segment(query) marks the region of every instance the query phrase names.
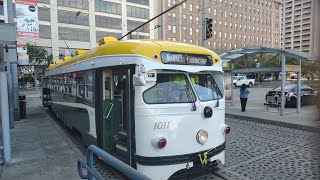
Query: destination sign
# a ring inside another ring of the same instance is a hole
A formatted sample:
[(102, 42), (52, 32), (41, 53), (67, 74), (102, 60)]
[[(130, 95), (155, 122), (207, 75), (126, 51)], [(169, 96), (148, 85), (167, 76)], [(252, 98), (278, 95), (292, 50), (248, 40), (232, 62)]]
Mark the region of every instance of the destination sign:
[(211, 66), (212, 64), (212, 60), (211, 56), (207, 55), (201, 55), (189, 54), (170, 52), (162, 52), (161, 55), (162, 62), (166, 64), (171, 64), (194, 65), (204, 65)]

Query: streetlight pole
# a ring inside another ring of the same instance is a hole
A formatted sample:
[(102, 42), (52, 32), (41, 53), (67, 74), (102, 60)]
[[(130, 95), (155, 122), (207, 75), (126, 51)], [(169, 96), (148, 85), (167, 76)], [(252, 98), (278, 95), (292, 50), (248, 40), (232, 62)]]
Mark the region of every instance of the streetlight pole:
[(202, 46), (204, 47), (205, 38), (206, 20), (205, 22), (206, 10), (206, 0), (203, 0), (202, 15)]

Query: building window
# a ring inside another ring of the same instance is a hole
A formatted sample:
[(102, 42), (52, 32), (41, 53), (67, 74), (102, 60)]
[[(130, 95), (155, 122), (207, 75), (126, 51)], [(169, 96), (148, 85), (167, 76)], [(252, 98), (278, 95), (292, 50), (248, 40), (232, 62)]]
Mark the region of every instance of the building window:
[(59, 40), (63, 40), (80, 41), (89, 42), (90, 40), (89, 29), (83, 29), (67, 28), (60, 27), (58, 28), (59, 32), (60, 36), (59, 35)]
[(227, 33), (224, 34), (224, 38), (226, 41), (227, 37)]
[(196, 17), (196, 24), (199, 24), (199, 17)]
[(138, 18), (149, 19), (149, 9), (142, 8), (138, 7), (131, 6), (127, 6), (127, 15), (130, 17), (134, 17)]
[(186, 23), (187, 22), (186, 17), (186, 15), (183, 15), (183, 22)]
[(172, 30), (172, 26), (170, 25), (168, 25), (168, 31), (171, 31)]
[(232, 12), (230, 12), (230, 19), (232, 19)]
[(120, 18), (116, 18), (104, 16), (95, 15), (95, 21), (96, 25), (94, 26), (98, 27), (114, 29), (120, 29), (121, 31), (122, 27), (121, 24), (121, 20)]
[(190, 44), (194, 43), (193, 42), (193, 40), (190, 40)]
[(227, 11), (225, 11), (225, 16), (227, 19)]
[(196, 29), (196, 36), (199, 36), (199, 29)]
[(176, 26), (172, 26), (172, 33), (176, 33)]
[(216, 21), (216, 20), (214, 20), (214, 27), (217, 27), (216, 24), (217, 26)]
[(220, 24), (220, 28), (222, 28), (222, 21), (220, 21), (219, 24)]
[(192, 12), (193, 8), (193, 4), (190, 4), (190, 12)]
[[(127, 0), (127, 2), (132, 2), (133, 3), (140, 4), (144, 5), (149, 6), (149, 0)], [(175, 1), (174, 0), (174, 2), (175, 2)]]
[(199, 5), (196, 5), (197, 12), (201, 11), (199, 9)]
[[(95, 11), (98, 12), (103, 12), (115, 14), (119, 14), (120, 16), (121, 12), (121, 4), (110, 2), (105, 1), (101, 0), (95, 0)], [(86, 0), (85, 4), (87, 7), (87, 3), (88, 3)]]
[(186, 34), (187, 34), (186, 31), (186, 27), (183, 27), (183, 33)]
[(183, 39), (184, 44), (186, 41), (186, 39)]
[(88, 14), (84, 13), (80, 13), (76, 19), (75, 17), (77, 16), (77, 12), (70, 11), (58, 10), (58, 22), (61, 23), (81, 25), (85, 25), (88, 26), (89, 24), (89, 18)]
[(193, 16), (190, 16), (190, 24), (194, 23), (193, 22)]
[(211, 14), (211, 8), (208, 8), (208, 13)]
[(176, 19), (176, 13), (172, 13), (172, 16), (174, 22)]
[(171, 0), (168, 0), (168, 7), (171, 7)]
[(232, 40), (232, 33), (229, 34), (229, 39)]
[(194, 29), (190, 28), (190, 33), (191, 37), (193, 34), (193, 30)]
[(211, 42), (209, 40), (208, 44), (208, 48), (211, 49)]
[(232, 23), (230, 23), (229, 27), (230, 25), (230, 29), (232, 29)]
[(214, 38), (216, 38), (216, 31), (214, 31), (213, 36), (214, 34)]
[(222, 38), (222, 32), (219, 32), (219, 38)]
[(173, 41), (176, 41), (176, 38), (172, 38)]
[(60, 6), (75, 8), (81, 9), (85, 9), (87, 10), (88, 8), (87, 3), (88, 5), (88, 1), (86, 0), (76, 0), (78, 1), (70, 0), (57, 0), (57, 5)]
[(43, 25), (39, 25), (39, 30), (40, 38), (51, 39), (51, 27), (49, 26)]
[(215, 10), (214, 8), (214, 16), (216, 16), (217, 12), (216, 8)]
[(227, 22), (225, 22), (225, 27), (227, 30)]
[[(50, 22), (50, 13), (48, 13), (48, 11), (50, 12), (50, 8), (48, 8), (38, 7), (38, 14), (39, 20), (43, 21), (47, 21)], [(0, 15), (3, 15), (4, 14), (3, 9), (3, 5), (0, 4)]]
[(223, 12), (220, 8), (220, 17), (222, 17)]

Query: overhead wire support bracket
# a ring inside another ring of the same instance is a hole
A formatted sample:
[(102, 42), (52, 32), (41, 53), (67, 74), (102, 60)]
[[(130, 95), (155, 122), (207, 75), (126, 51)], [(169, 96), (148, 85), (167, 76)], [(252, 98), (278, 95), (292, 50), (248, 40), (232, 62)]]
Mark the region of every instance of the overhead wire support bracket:
[(156, 16), (142, 24), (134, 29), (130, 31), (124, 35), (120, 38), (117, 40), (120, 40), (127, 36), (138, 29), (142, 27), (150, 22), (166, 13), (179, 6), (188, 0), (184, 0), (179, 3), (170, 8)]

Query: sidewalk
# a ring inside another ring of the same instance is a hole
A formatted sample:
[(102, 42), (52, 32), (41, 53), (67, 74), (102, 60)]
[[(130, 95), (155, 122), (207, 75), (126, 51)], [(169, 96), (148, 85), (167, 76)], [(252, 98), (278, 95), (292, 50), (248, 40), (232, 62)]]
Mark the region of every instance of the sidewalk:
[(12, 162), (8, 164), (4, 164), (0, 178), (4, 180), (15, 179), (15, 180), (36, 179), (54, 179), (80, 179), (77, 169), (77, 162), (78, 158), (83, 156), (81, 152), (78, 149), (59, 127), (42, 108), (38, 94), (27, 94), (27, 118), (20, 121), (15, 121), (15, 128), (11, 130), (12, 158)]
[(296, 108), (285, 108), (285, 115), (280, 117), (280, 112), (278, 112), (278, 108), (274, 107), (269, 107), (269, 111), (267, 111), (267, 107), (268, 106), (264, 105), (265, 99), (265, 95), (271, 88), (249, 88), (250, 92), (248, 100), (247, 107), (245, 112), (241, 112), (241, 108), (239, 96), (239, 87), (234, 90), (234, 102), (232, 107), (230, 103), (226, 103), (226, 117), (232, 117), (247, 120), (253, 120), (263, 122), (290, 127), (293, 127), (302, 129), (307, 128), (311, 129), (320, 128), (319, 113), (315, 105), (305, 105), (301, 107), (301, 114), (297, 114)]

